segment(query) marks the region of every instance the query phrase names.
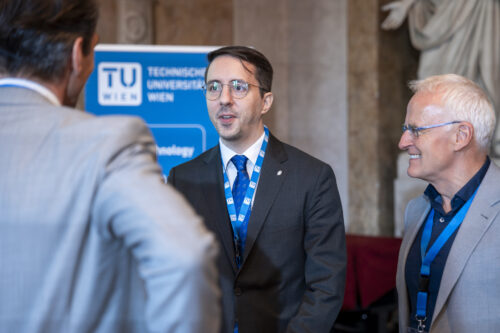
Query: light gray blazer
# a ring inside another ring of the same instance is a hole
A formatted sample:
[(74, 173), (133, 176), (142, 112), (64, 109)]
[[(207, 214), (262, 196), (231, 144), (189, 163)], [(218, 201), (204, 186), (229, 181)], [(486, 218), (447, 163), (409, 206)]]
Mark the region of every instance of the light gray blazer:
[[(500, 174), (500, 170), (492, 161), (452, 245), (444, 270), (434, 312), (430, 331), (438, 333), (484, 332), (500, 332)], [(405, 213), (405, 231), (398, 259), (397, 282), (400, 332), (405, 332), (409, 319), (409, 307), (405, 277), (405, 264), (411, 246), (430, 209), (430, 204), (426, 196), (420, 196), (409, 203)]]
[(18, 333), (55, 332), (215, 332), (219, 330), (220, 307), (215, 260), (217, 250), (213, 236), (183, 198), (170, 187), (162, 183), (160, 168), (155, 162), (155, 144), (145, 124), (137, 118), (123, 117), (96, 117), (81, 111), (52, 105), (35, 91), (17, 87), (0, 87), (0, 332)]

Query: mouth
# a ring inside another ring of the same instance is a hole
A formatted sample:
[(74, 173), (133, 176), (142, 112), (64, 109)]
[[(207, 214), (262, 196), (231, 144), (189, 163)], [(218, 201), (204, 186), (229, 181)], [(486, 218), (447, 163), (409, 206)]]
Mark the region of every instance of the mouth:
[(221, 115), (217, 118), (224, 120), (235, 118), (235, 116), (231, 115)]
[(417, 159), (421, 158), (421, 155), (419, 154), (409, 154), (410, 161), (412, 159)]
[(217, 117), (221, 125), (231, 125), (234, 121), (236, 118), (236, 116), (232, 113), (220, 113)]

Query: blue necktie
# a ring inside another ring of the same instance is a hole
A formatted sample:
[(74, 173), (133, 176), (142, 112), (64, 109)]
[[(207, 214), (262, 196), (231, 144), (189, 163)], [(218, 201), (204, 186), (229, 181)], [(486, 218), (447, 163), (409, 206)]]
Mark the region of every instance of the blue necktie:
[[(233, 198), (237, 216), (239, 214), (241, 206), (245, 197), (246, 193), (249, 183), (249, 177), (246, 168), (247, 157), (243, 155), (235, 155), (231, 160), (235, 166), (237, 170), (237, 175), (233, 184), (232, 191)], [(237, 245), (240, 256), (237, 260), (238, 267), (240, 266), (245, 244), (246, 238), (247, 229), (248, 221), (247, 217), (243, 222), (237, 229), (239, 241)]]
[(235, 166), (237, 170), (237, 175), (233, 184), (232, 193), (236, 211), (238, 215), (244, 199), (249, 183), (249, 177), (246, 168), (246, 163), (248, 159), (245, 155), (234, 155), (231, 160)]
[[(237, 215), (239, 214), (241, 206), (245, 197), (246, 193), (249, 183), (249, 177), (246, 169), (246, 165), (248, 158), (243, 155), (234, 155), (231, 159), (237, 170), (237, 175), (233, 184), (232, 191), (233, 198)], [(236, 245), (241, 256), (243, 255), (244, 246), (244, 242), (246, 238), (246, 232), (248, 220), (246, 219), (237, 230), (240, 241)], [(237, 258), (237, 263), (238, 267), (241, 265), (241, 257)], [(238, 326), (236, 322), (234, 329), (234, 333), (238, 333)]]

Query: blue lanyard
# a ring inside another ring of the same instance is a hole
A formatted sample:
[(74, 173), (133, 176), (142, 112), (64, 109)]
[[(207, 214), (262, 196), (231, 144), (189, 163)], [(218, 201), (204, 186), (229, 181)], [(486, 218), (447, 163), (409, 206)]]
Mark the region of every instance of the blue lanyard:
[(422, 323), (426, 320), (428, 291), (430, 271), (430, 266), (433, 261), (445, 244), (462, 223), (467, 213), (477, 191), (477, 189), (473, 194), (457, 213), (446, 227), (441, 233), (431, 247), (427, 253), (427, 249), (431, 237), (434, 214), (434, 209), (432, 209), (427, 218), (424, 228), (421, 241), (421, 254), (422, 262), (420, 271), (419, 290), (417, 295), (416, 318), (419, 323), (419, 332), (422, 332), (425, 327)]
[(238, 252), (238, 244), (242, 241), (239, 237), (238, 230), (245, 220), (250, 211), (250, 207), (260, 175), (260, 173), (269, 137), (269, 129), (264, 125), (265, 136), (255, 165), (254, 166), (248, 187), (238, 216), (237, 216), (233, 198), (231, 188), (224, 165), (223, 164), (224, 185), (225, 195), (227, 207), (233, 231), (235, 247), (237, 251), (237, 257), (241, 256)]

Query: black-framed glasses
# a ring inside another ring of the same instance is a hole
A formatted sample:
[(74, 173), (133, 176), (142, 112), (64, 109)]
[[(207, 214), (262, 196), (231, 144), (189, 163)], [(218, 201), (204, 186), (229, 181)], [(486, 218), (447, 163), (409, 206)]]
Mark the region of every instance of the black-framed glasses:
[(422, 134), (421, 132), (425, 130), (444, 126), (452, 124), (454, 124), (462, 122), (463, 121), (452, 121), (448, 122), (425, 126), (417, 127), (410, 125), (403, 124), (402, 127), (402, 131), (403, 133), (408, 130), (413, 137), (417, 138)]
[(247, 82), (243, 80), (233, 80), (226, 84), (219, 81), (213, 80), (215, 81), (210, 81), (205, 85), (203, 86), (203, 90), (205, 95), (208, 100), (217, 100), (221, 96), (224, 86), (228, 86), (230, 90), (232, 97), (238, 99), (244, 98), (248, 93), (250, 86), (255, 86), (253, 87), (261, 88), (260, 86), (253, 84)]

